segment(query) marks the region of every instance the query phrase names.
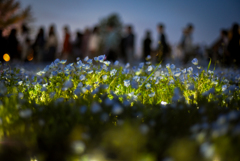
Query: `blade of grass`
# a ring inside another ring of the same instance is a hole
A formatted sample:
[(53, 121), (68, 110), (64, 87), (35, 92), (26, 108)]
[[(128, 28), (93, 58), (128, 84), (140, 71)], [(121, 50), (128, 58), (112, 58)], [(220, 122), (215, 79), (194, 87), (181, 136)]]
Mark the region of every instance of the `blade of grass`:
[(139, 91), (146, 82), (158, 68), (159, 66), (162, 62), (163, 61), (161, 61), (154, 70), (147, 78), (143, 83), (138, 89), (136, 92), (137, 94)]
[(207, 71), (207, 73), (209, 69), (211, 64), (211, 57), (208, 65)]

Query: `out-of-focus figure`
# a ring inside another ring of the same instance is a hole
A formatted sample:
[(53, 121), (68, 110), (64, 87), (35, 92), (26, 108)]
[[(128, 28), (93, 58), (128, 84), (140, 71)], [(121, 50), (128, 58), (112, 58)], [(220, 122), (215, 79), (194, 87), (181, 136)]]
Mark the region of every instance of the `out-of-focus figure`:
[(3, 56), (6, 52), (6, 42), (7, 44), (6, 39), (7, 38), (3, 37), (2, 32), (3, 34), (3, 31), (0, 27), (0, 61), (3, 61)]
[(240, 41), (239, 26), (237, 23), (234, 23), (231, 31), (231, 37), (228, 45), (228, 49), (231, 59), (236, 65), (240, 66)]
[(149, 54), (150, 56), (152, 51), (151, 46), (152, 42), (151, 37), (151, 32), (150, 31), (146, 31), (146, 35), (143, 42), (143, 56), (145, 62), (146, 60), (146, 58)]
[(163, 63), (169, 56), (170, 58), (170, 49), (166, 39), (166, 36), (164, 30), (165, 28), (163, 24), (159, 24), (157, 27), (158, 33), (159, 34), (158, 37), (158, 41), (157, 56), (157, 62), (160, 62), (162, 59)]
[(119, 48), (120, 51), (118, 59), (121, 59), (125, 65), (127, 62), (127, 58), (125, 49), (126, 35), (126, 30), (123, 30), (120, 41)]
[(226, 30), (221, 30), (219, 39), (212, 45), (211, 49), (212, 50), (207, 53), (209, 53), (208, 55), (212, 60), (213, 63), (218, 62), (222, 64), (225, 64), (230, 61), (228, 60), (230, 59), (228, 54), (227, 53), (228, 39), (228, 31)]
[(71, 44), (70, 40), (71, 38), (68, 26), (65, 26), (64, 29), (64, 39), (62, 51), (62, 56), (61, 58), (65, 60), (66, 60), (68, 59), (70, 54), (71, 54)]
[(45, 53), (45, 42), (46, 44), (44, 29), (42, 26), (39, 30), (34, 43), (33, 45), (35, 53), (36, 60), (37, 62), (41, 62)]
[(113, 61), (113, 62), (117, 60), (118, 56), (118, 52), (119, 44), (120, 42), (116, 32), (115, 27), (112, 23), (109, 23), (107, 27), (107, 31), (108, 31), (107, 37), (105, 43), (105, 51), (107, 58), (107, 60), (112, 61)]
[(185, 64), (195, 56), (195, 48), (193, 44), (193, 39), (192, 35), (194, 28), (192, 24), (189, 24), (183, 31), (183, 35), (181, 40), (180, 45), (181, 48), (184, 56), (183, 59), (183, 63)]
[(130, 25), (126, 27), (126, 32), (127, 34), (125, 40), (125, 51), (127, 58), (127, 63), (128, 61), (131, 65), (134, 61), (134, 51), (135, 37), (132, 30), (133, 30), (132, 27), (132, 25), (131, 27)]
[(83, 59), (82, 49), (81, 51), (82, 47), (81, 49), (83, 38), (83, 34), (79, 31), (76, 32), (76, 37), (72, 45), (73, 55), (75, 60), (78, 56), (80, 59)]
[(26, 61), (28, 55), (31, 47), (31, 43), (29, 37), (29, 28), (25, 25), (27, 24), (23, 24), (21, 27), (21, 34), (18, 36), (19, 44), (21, 48), (21, 60), (22, 62)]
[(47, 41), (46, 46), (47, 50), (47, 54), (45, 56), (44, 60), (47, 61), (54, 61), (56, 55), (58, 43), (58, 40), (56, 34), (54, 25), (51, 25), (49, 29), (49, 32)]
[(95, 26), (93, 30), (91, 36), (90, 34), (89, 43), (89, 47), (88, 45), (89, 49), (89, 53), (90, 51), (89, 57), (92, 58), (98, 56), (99, 54), (100, 41), (101, 41), (99, 33), (99, 27), (97, 26)]
[(21, 58), (20, 57), (20, 49), (19, 42), (17, 38), (17, 31), (16, 29), (12, 29), (9, 36), (8, 35), (7, 42), (7, 52), (10, 56), (11, 61), (12, 60)]
[(83, 57), (89, 56), (88, 55), (89, 53), (88, 49), (90, 36), (90, 30), (87, 28), (86, 28), (84, 33), (83, 36), (82, 45), (81, 49), (82, 47), (82, 51)]

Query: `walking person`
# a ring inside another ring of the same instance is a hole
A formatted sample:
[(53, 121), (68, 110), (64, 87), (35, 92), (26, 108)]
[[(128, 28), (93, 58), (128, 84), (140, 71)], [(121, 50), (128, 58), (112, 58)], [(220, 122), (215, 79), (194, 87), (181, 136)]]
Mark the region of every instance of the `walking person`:
[(237, 65), (238, 66), (240, 66), (240, 41), (239, 26), (237, 23), (234, 23), (231, 32), (232, 35), (229, 42), (228, 47), (228, 51), (231, 59), (231, 63), (233, 63)]
[(125, 65), (127, 62), (127, 58), (125, 49), (125, 45), (126, 39), (125, 33), (124, 31), (121, 37), (119, 47), (120, 51), (119, 58), (118, 59), (122, 60)]
[(163, 24), (159, 24), (157, 27), (158, 33), (159, 34), (158, 37), (158, 41), (157, 56), (157, 62), (160, 62), (162, 60), (163, 62), (167, 60), (166, 59), (170, 57), (170, 51), (169, 46), (166, 39), (165, 28)]
[(150, 56), (152, 51), (151, 46), (152, 42), (151, 37), (151, 33), (152, 32), (148, 31), (147, 30), (146, 35), (143, 42), (143, 58), (145, 62), (146, 60), (146, 58), (149, 54)]
[(29, 36), (29, 29), (26, 24), (23, 24), (21, 27), (21, 33), (18, 37), (20, 47), (21, 53), (21, 54), (20, 58), (22, 62), (25, 62), (27, 59), (27, 55), (28, 57), (29, 52), (31, 49), (31, 44)]
[(105, 51), (107, 58), (107, 60), (115, 62), (117, 60), (118, 56), (118, 51), (120, 42), (118, 36), (116, 32), (115, 27), (112, 23), (109, 23), (107, 27), (108, 34), (105, 42)]
[(131, 27), (130, 25), (126, 27), (127, 34), (125, 40), (125, 50), (127, 58), (127, 62), (130, 62), (128, 63), (133, 64), (134, 62), (134, 50), (135, 38), (135, 34), (134, 36), (132, 29), (133, 31), (132, 26)]
[(194, 28), (192, 24), (189, 24), (186, 29), (184, 29), (182, 38), (180, 44), (181, 48), (183, 52), (184, 57), (183, 58), (183, 63), (186, 64), (187, 64), (189, 60), (191, 60), (194, 56), (195, 58), (195, 49), (193, 43), (193, 39), (192, 35)]
[(82, 59), (84, 58), (82, 52), (81, 48), (83, 39), (83, 34), (79, 31), (76, 32), (76, 37), (74, 41), (73, 40), (72, 49), (74, 60), (78, 57), (81, 59)]
[(14, 28), (13, 28), (10, 33), (10, 34), (7, 39), (7, 45), (6, 50), (9, 55), (11, 60), (15, 60), (20, 58), (20, 46), (19, 42), (17, 38), (17, 30)]
[(49, 29), (49, 32), (47, 42), (46, 44), (47, 52), (46, 52), (44, 60), (47, 61), (53, 61), (55, 58), (57, 50), (58, 42), (58, 40), (56, 34), (54, 25), (51, 25)]
[(226, 30), (221, 30), (220, 35), (220, 36), (217, 40), (217, 41), (212, 44), (214, 45), (212, 45), (208, 55), (211, 59), (213, 63), (217, 62), (221, 62), (222, 64), (226, 64), (228, 62), (229, 58), (227, 52), (228, 40), (229, 42), (228, 37), (228, 31)]
[(64, 29), (64, 39), (62, 53), (61, 59), (67, 60), (69, 60), (67, 59), (71, 57), (69, 57), (71, 53), (71, 44), (70, 40), (71, 38), (68, 26), (65, 26)]
[(37, 62), (41, 62), (43, 58), (45, 51), (45, 43), (46, 45), (45, 34), (44, 29), (42, 26), (39, 30), (34, 43), (33, 45), (34, 49), (34, 51), (36, 59)]
[(83, 35), (82, 44), (81, 51), (82, 49), (82, 54), (84, 58), (89, 55), (89, 50), (88, 50), (90, 35), (90, 30), (87, 28), (86, 27), (84, 34)]
[(93, 30), (91, 36), (90, 34), (89, 43), (89, 47), (88, 45), (89, 49), (88, 48), (89, 52), (89, 57), (92, 58), (93, 58), (99, 55), (99, 50), (100, 44), (101, 38), (100, 40), (99, 30), (98, 26), (95, 26)]

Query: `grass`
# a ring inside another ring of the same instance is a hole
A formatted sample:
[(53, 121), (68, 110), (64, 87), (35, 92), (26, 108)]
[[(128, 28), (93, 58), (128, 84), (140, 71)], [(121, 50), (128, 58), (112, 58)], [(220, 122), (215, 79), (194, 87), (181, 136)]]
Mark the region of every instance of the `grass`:
[(87, 59), (66, 65), (66, 61), (55, 60), (51, 65), (45, 67), (45, 69), (35, 74), (29, 74), (19, 69), (12, 69), (7, 65), (1, 65), (0, 86), (0, 136), (1, 142), (0, 159), (5, 160), (92, 160), (145, 160), (149, 161), (162, 160), (212, 160), (216, 159), (223, 160), (240, 160), (238, 153), (240, 140), (239, 135), (240, 131), (239, 106), (239, 78), (231, 79), (225, 78), (223, 74), (217, 74), (209, 70), (210, 62), (206, 71), (201, 67), (197, 67), (197, 59), (193, 60), (193, 66), (186, 69), (178, 68), (174, 65), (167, 64), (165, 68), (159, 64), (155, 66), (149, 61), (133, 68), (128, 65), (120, 66), (117, 62), (113, 64), (104, 60), (104, 56), (99, 56), (91, 60)]

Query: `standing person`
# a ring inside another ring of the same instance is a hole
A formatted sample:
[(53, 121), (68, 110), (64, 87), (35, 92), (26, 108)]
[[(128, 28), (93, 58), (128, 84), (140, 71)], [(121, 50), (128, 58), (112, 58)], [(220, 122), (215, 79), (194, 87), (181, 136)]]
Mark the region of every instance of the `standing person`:
[(194, 57), (194, 51), (193, 40), (192, 35), (194, 28), (192, 24), (189, 24), (185, 30), (184, 28), (183, 34), (180, 45), (184, 54), (183, 63), (186, 64), (187, 64), (188, 61)]
[(73, 55), (75, 60), (77, 57), (80, 57), (80, 59), (83, 59), (83, 57), (81, 49), (82, 44), (83, 34), (79, 31), (77, 31), (75, 41), (74, 39), (73, 46)]
[(127, 56), (127, 60), (131, 65), (134, 61), (134, 43), (135, 37), (132, 30), (132, 26), (128, 25), (126, 29), (127, 33), (125, 40), (125, 51)]
[(84, 34), (83, 33), (82, 47), (81, 46), (82, 50), (83, 57), (84, 57), (88, 56), (89, 52), (88, 50), (89, 42), (90, 34), (90, 30), (87, 28), (86, 27)]
[(3, 34), (3, 31), (0, 27), (0, 61), (3, 61), (3, 56), (6, 52), (6, 42), (7, 44), (6, 39), (7, 38), (3, 37), (2, 32)]
[(109, 23), (107, 27), (108, 34), (106, 39), (105, 46), (105, 51), (107, 58), (107, 60), (115, 62), (117, 60), (118, 56), (118, 48), (120, 43), (116, 32), (115, 27), (112, 23)]
[(42, 26), (39, 30), (34, 43), (33, 46), (34, 46), (35, 56), (37, 58), (37, 62), (41, 62), (44, 54), (46, 52), (44, 52), (46, 40), (45, 39), (44, 29)]
[(120, 50), (119, 59), (121, 59), (125, 65), (127, 62), (127, 58), (125, 48), (126, 36), (124, 31), (123, 33), (120, 40), (120, 45), (119, 43), (120, 47), (119, 46)]
[(12, 60), (21, 58), (20, 57), (20, 49), (19, 42), (17, 38), (17, 31), (15, 28), (11, 30), (10, 34), (7, 39), (7, 49), (6, 49), (10, 56), (11, 61)]
[(27, 24), (23, 24), (21, 27), (21, 33), (18, 38), (21, 49), (21, 61), (23, 62), (27, 59), (28, 53), (31, 47), (29, 44), (30, 43), (29, 40), (30, 42), (29, 35), (29, 28), (25, 25)]
[(222, 63), (227, 63), (229, 59), (227, 53), (228, 39), (228, 31), (226, 30), (221, 30), (220, 35), (220, 36), (217, 41), (213, 44), (211, 48), (213, 52), (209, 53), (209, 56), (212, 60), (212, 62), (220, 61)]
[(231, 31), (232, 36), (229, 42), (228, 48), (228, 52), (229, 52), (231, 58), (231, 62), (234, 61), (232, 62), (236, 63), (236, 65), (240, 66), (240, 41), (239, 26), (237, 23), (234, 23)]
[(51, 25), (49, 29), (49, 32), (47, 41), (46, 46), (47, 50), (47, 54), (45, 54), (45, 56), (44, 60), (47, 61), (53, 61), (55, 58), (56, 53), (58, 44), (58, 40), (55, 32), (55, 28), (54, 25)]
[(99, 29), (98, 26), (95, 26), (91, 35), (90, 34), (89, 42), (89, 46), (88, 46), (90, 54), (89, 56), (92, 58), (98, 56), (99, 53), (100, 41)]
[(152, 52), (151, 48), (151, 44), (152, 42), (151, 37), (151, 33), (152, 32), (148, 31), (146, 32), (146, 36), (143, 42), (143, 53), (144, 61), (146, 61), (146, 57), (149, 55), (151, 55), (151, 50)]
[(158, 60), (157, 60), (159, 63), (162, 58), (162, 61), (165, 61), (168, 56), (169, 58), (170, 50), (169, 52), (169, 47), (166, 40), (166, 36), (164, 32), (164, 28), (165, 28), (163, 24), (159, 24), (157, 27), (158, 33), (159, 34), (158, 38), (158, 42), (157, 57)]
[(66, 60), (68, 59), (70, 54), (71, 54), (71, 50), (70, 35), (68, 26), (65, 26), (64, 29), (64, 33), (65, 37), (64, 35), (64, 40), (62, 52), (62, 59)]

